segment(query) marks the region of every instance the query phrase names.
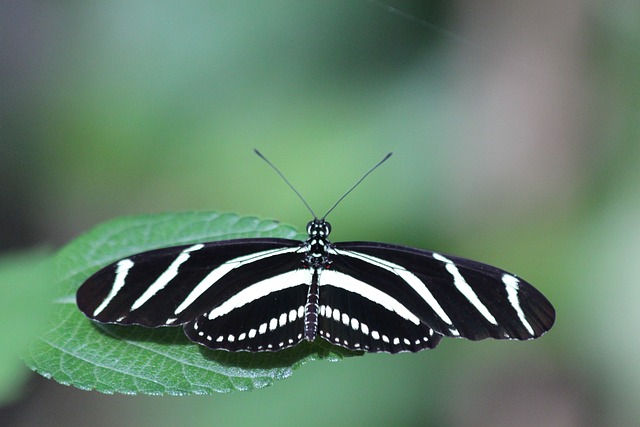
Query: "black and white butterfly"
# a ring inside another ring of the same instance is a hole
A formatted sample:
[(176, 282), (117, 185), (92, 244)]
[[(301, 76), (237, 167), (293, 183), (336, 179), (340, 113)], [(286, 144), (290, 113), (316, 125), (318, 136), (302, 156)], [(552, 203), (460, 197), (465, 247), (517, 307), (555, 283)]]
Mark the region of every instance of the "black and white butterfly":
[[(77, 304), (84, 314), (96, 322), (151, 327), (182, 325), (188, 338), (209, 348), (231, 351), (276, 351), (294, 346), (304, 340), (312, 341), (318, 338), (351, 350), (394, 353), (434, 348), (444, 336), (477, 340), (486, 338), (526, 340), (539, 337), (551, 328), (555, 319), (555, 309), (542, 294), (527, 282), (498, 268), (459, 257), (402, 246), (375, 242), (329, 242), (331, 227), (324, 217), (320, 219), (316, 218), (307, 224), (308, 238), (304, 241), (276, 238), (253, 238), (211, 242), (164, 248), (136, 254), (104, 267), (84, 282), (77, 292)], [(355, 188), (375, 167), (359, 180), (345, 195)]]

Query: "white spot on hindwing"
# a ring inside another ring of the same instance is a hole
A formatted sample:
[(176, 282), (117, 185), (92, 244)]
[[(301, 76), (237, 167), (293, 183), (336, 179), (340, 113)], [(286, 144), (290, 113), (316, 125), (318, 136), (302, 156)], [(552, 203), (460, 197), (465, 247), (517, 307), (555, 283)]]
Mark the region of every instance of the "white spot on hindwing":
[(284, 326), (287, 322), (287, 313), (282, 313), (279, 318), (279, 322), (278, 323), (280, 327)]
[(350, 319), (348, 315), (349, 314), (343, 313), (341, 319), (342, 319), (342, 323), (347, 326), (350, 324)]
[(266, 333), (267, 327), (267, 323), (263, 323), (259, 326), (258, 333), (262, 335), (262, 334)]
[(358, 330), (359, 328), (359, 323), (357, 319), (353, 318), (351, 320), (351, 326), (353, 330)]
[(274, 318), (272, 318), (269, 323), (269, 330), (272, 331), (276, 329), (278, 324), (278, 319)]

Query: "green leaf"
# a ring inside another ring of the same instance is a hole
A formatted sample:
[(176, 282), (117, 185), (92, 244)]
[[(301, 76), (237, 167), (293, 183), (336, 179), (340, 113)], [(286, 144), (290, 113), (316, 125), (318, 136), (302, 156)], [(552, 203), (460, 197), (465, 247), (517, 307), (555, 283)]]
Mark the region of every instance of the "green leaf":
[(210, 212), (196, 212), (119, 218), (100, 225), (63, 248), (56, 256), (57, 268), (56, 310), (49, 328), (29, 349), (24, 359), (33, 370), (56, 381), (83, 389), (94, 389), (105, 393), (146, 394), (207, 394), (260, 388), (270, 385), (276, 380), (289, 377), (294, 369), (311, 360), (321, 359), (338, 360), (347, 355), (358, 354), (320, 343), (305, 343), (277, 353), (258, 353), (212, 351), (189, 341), (180, 327), (158, 328), (154, 329), (131, 326), (102, 325), (89, 321), (78, 309), (75, 303), (75, 292), (82, 282), (101, 267), (132, 254), (161, 247), (200, 242), (250, 237), (304, 238), (291, 227), (269, 220)]

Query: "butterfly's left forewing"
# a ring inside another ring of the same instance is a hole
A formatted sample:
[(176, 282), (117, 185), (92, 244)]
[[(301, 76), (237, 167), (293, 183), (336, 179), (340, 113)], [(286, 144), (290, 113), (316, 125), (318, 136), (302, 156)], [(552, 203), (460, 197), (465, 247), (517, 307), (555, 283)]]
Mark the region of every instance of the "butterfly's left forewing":
[[(82, 312), (90, 318), (99, 322), (128, 325), (132, 324), (153, 327), (189, 324), (197, 318), (210, 313), (218, 306), (233, 301), (238, 302), (237, 295), (244, 295), (245, 309), (235, 311), (234, 315), (241, 315), (253, 306), (259, 310), (255, 303), (259, 299), (268, 306), (274, 307), (268, 299), (278, 300), (278, 286), (292, 287), (291, 282), (279, 283), (265, 288), (265, 284), (271, 279), (296, 270), (301, 263), (300, 242), (286, 239), (239, 239), (158, 249), (130, 256), (105, 267), (86, 280), (76, 293), (77, 303)], [(289, 293), (285, 305), (297, 308), (306, 301), (301, 292)], [(199, 333), (195, 333), (196, 341), (208, 345), (212, 330), (201, 339)], [(233, 323), (226, 322), (230, 325), (227, 334), (239, 336), (242, 332), (233, 329)], [(208, 322), (200, 322), (201, 329), (208, 327)], [(220, 316), (219, 323), (225, 323), (225, 316)], [(280, 312), (286, 308), (278, 305)], [(291, 300), (300, 297), (300, 302)], [(294, 280), (303, 278), (300, 274)]]

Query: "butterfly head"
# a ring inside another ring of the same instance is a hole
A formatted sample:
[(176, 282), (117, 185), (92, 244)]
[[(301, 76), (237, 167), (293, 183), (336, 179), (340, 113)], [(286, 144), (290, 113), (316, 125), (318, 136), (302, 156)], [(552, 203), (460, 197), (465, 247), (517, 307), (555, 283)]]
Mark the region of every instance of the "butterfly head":
[(327, 239), (331, 231), (331, 224), (323, 219), (317, 219), (317, 218), (307, 223), (307, 232), (310, 239)]

